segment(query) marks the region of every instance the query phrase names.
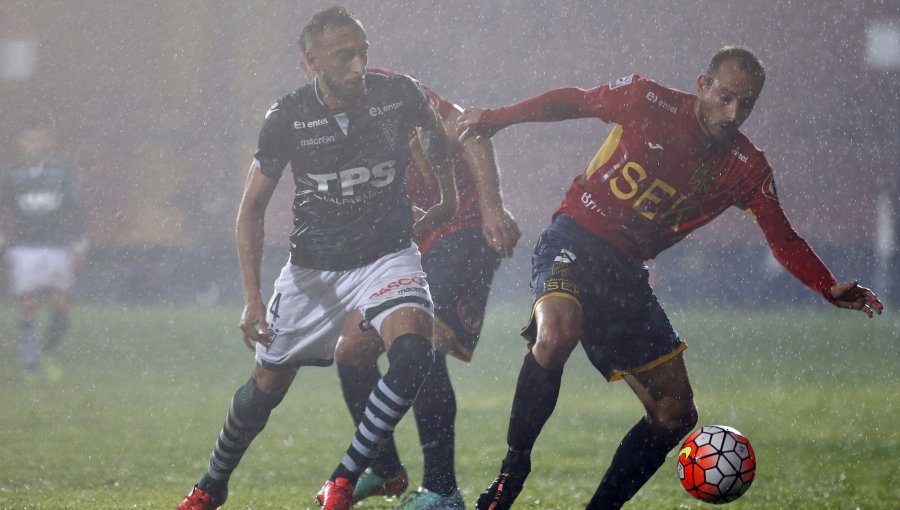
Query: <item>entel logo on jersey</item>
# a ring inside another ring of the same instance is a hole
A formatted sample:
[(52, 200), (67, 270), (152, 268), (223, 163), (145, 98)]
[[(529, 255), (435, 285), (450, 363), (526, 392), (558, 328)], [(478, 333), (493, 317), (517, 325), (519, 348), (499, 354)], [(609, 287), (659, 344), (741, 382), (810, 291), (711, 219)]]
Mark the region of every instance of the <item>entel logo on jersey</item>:
[(376, 188), (380, 188), (388, 185), (394, 180), (395, 174), (395, 160), (390, 160), (374, 166), (371, 170), (365, 167), (360, 167), (342, 170), (336, 173), (318, 174), (306, 174), (318, 183), (317, 191), (326, 193), (329, 189), (329, 183), (333, 181), (339, 181), (341, 185), (341, 194), (344, 196), (352, 196), (354, 193), (354, 186), (369, 182)]
[(307, 122), (297, 121), (294, 122), (293, 125), (295, 129), (301, 129), (312, 128), (322, 126), (328, 124), (328, 118), (322, 118)]
[(663, 100), (658, 97), (653, 91), (647, 93), (646, 98), (649, 101), (653, 104), (673, 114), (676, 114), (678, 110), (675, 106), (669, 104)]
[(398, 109), (402, 106), (403, 102), (399, 101), (394, 103), (387, 104), (380, 107), (370, 107), (369, 112), (370, 116), (375, 117), (389, 112)]
[(743, 163), (747, 163), (749, 158), (745, 155), (741, 153), (736, 149), (731, 150), (731, 154), (735, 156)]

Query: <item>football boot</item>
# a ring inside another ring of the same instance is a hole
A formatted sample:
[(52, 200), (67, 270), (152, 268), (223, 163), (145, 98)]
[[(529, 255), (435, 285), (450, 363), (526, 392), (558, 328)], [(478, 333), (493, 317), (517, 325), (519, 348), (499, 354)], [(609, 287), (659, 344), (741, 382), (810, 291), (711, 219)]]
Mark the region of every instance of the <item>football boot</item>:
[(195, 485), (183, 501), (177, 508), (177, 510), (213, 510), (222, 506), (227, 498), (227, 491), (221, 495), (215, 497), (203, 491)]
[(524, 487), (524, 483), (527, 477), (527, 473), (508, 473), (504, 472), (499, 475), (483, 493), (481, 493), (476, 503), (476, 510), (505, 510), (510, 509), (515, 500)]
[(353, 485), (347, 478), (339, 477), (334, 480), (327, 480), (316, 496), (316, 500), (323, 510), (349, 510), (353, 502)]
[(394, 476), (389, 478), (382, 477), (376, 474), (369, 468), (361, 475), (355, 486), (353, 494), (354, 502), (358, 502), (368, 497), (373, 496), (395, 497), (404, 493), (407, 489), (409, 485), (408, 474), (405, 468), (401, 466), (401, 471)]
[(446, 496), (441, 495), (423, 488), (419, 488), (418, 491), (411, 494), (404, 498), (398, 506), (394, 507), (394, 510), (465, 510), (465, 503), (458, 489), (454, 490), (450, 495)]

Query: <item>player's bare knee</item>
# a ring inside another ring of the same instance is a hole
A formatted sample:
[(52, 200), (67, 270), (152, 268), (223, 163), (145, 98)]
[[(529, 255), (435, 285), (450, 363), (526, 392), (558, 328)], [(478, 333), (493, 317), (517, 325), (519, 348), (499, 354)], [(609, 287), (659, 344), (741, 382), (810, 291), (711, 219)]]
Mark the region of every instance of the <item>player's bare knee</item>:
[(355, 365), (368, 364), (377, 361), (378, 358), (384, 351), (383, 343), (378, 335), (374, 334), (363, 334), (346, 336), (342, 335), (339, 339), (335, 349), (334, 358), (336, 363), (342, 365)]
[(648, 410), (648, 417), (652, 423), (666, 429), (675, 435), (680, 437), (688, 433), (694, 428), (698, 421), (698, 411), (692, 399), (683, 400), (666, 398), (660, 401), (652, 409)]
[(581, 308), (570, 309), (558, 313), (544, 313), (539, 319), (535, 345), (532, 350), (536, 361), (544, 368), (551, 369), (557, 369), (562, 368), (579, 341), (581, 332)]
[(429, 339), (421, 335), (413, 333), (409, 333), (400, 336), (395, 339), (388, 353), (388, 357), (392, 366), (396, 364), (409, 370), (424, 377), (429, 371), (434, 360), (434, 349)]
[(269, 370), (257, 364), (254, 369), (252, 379), (259, 390), (264, 393), (272, 395), (285, 394), (290, 386), (296, 374), (296, 370), (278, 371)]

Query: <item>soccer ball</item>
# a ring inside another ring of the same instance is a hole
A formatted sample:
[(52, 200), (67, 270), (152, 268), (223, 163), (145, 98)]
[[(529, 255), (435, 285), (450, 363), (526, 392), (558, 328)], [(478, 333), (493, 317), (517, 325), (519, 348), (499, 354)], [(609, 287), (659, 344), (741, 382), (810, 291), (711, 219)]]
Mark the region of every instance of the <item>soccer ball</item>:
[(721, 425), (703, 426), (691, 434), (684, 442), (677, 458), (677, 472), (682, 485), (692, 496), (703, 501), (715, 504), (722, 504), (736, 500), (748, 490), (755, 477), (756, 461), (754, 452), (749, 440), (734, 428)]

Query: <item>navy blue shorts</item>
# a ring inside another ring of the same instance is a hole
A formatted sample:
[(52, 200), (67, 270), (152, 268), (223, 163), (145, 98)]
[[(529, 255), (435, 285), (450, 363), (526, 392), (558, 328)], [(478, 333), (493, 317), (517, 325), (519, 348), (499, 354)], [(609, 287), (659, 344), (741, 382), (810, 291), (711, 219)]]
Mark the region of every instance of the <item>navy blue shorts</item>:
[(500, 257), (487, 243), (479, 229), (467, 229), (449, 234), (437, 241), (423, 259), (422, 264), (426, 273), (435, 309), (435, 327), (444, 329), (455, 339), (450, 354), (464, 361), (470, 361), (479, 339), (492, 280), (500, 262)]
[(580, 341), (590, 361), (609, 381), (650, 369), (672, 358), (688, 347), (677, 335), (649, 284), (649, 272), (643, 263), (633, 261), (605, 241), (585, 231), (568, 217), (558, 216), (542, 234), (537, 242), (532, 258), (532, 285), (533, 302), (530, 320), (522, 334), (530, 343), (534, 341), (535, 329), (534, 307), (543, 299), (550, 296), (558, 296), (572, 299), (581, 305), (583, 318), (582, 332)]

